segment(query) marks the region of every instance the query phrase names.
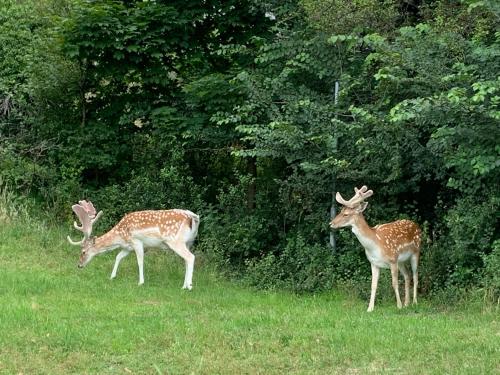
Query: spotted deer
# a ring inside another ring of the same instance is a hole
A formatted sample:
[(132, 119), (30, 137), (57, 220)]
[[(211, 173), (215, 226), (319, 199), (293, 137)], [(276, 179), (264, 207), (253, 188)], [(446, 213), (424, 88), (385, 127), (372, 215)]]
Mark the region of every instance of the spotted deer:
[(119, 248), (123, 248), (117, 255), (111, 275), (111, 279), (115, 278), (121, 260), (134, 251), (136, 255), (139, 271), (139, 285), (144, 284), (143, 261), (145, 248), (153, 247), (166, 249), (170, 248), (185, 260), (186, 268), (183, 289), (192, 289), (192, 280), (195, 257), (189, 250), (196, 237), (199, 224), (199, 216), (190, 211), (180, 209), (139, 211), (126, 214), (111, 230), (99, 237), (92, 236), (92, 226), (102, 214), (102, 210), (97, 214), (92, 202), (83, 200), (71, 207), (79, 219), (81, 226), (74, 222), (74, 227), (83, 233), (84, 237), (80, 242), (73, 241), (68, 235), (67, 240), (73, 245), (81, 245), (81, 252), (78, 267), (82, 268), (86, 266), (94, 256)]
[(337, 191), (336, 199), (343, 207), (339, 214), (330, 222), (330, 226), (335, 229), (350, 226), (352, 230), (365, 250), (366, 255), (371, 264), (372, 277), (370, 301), (367, 312), (373, 311), (380, 270), (380, 268), (391, 268), (392, 284), (396, 297), (397, 307), (401, 309), (402, 305), (400, 298), (398, 284), (398, 269), (402, 274), (405, 281), (405, 296), (404, 305), (409, 306), (410, 280), (410, 274), (406, 264), (410, 262), (413, 276), (413, 304), (417, 303), (418, 272), (417, 271), (420, 254), (421, 236), (421, 230), (415, 222), (408, 220), (400, 220), (371, 227), (367, 223), (362, 213), (368, 205), (364, 200), (374, 194), (364, 186), (359, 189), (355, 188), (355, 195), (347, 202)]

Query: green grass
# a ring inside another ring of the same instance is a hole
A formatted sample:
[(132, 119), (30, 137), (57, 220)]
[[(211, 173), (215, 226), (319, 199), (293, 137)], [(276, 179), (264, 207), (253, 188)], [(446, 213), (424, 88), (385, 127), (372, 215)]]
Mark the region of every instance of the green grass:
[(182, 261), (173, 254), (149, 253), (145, 260), (145, 285), (139, 287), (135, 258), (132, 254), (122, 262), (117, 279), (108, 280), (116, 252), (95, 258), (84, 270), (77, 270), (78, 249), (67, 244), (63, 229), (26, 229), (24, 225), (0, 223), (0, 374), (128, 374), (281, 374), (285, 373), (308, 374), (500, 374), (500, 334), (497, 311), (493, 308), (483, 309), (476, 305), (445, 309), (423, 299), (418, 306), (398, 311), (392, 299), (379, 301), (373, 314), (365, 313), (367, 302), (333, 291), (319, 295), (293, 295), (288, 293), (256, 291), (219, 279), (199, 255), (195, 268), (193, 292), (181, 291), (184, 269)]

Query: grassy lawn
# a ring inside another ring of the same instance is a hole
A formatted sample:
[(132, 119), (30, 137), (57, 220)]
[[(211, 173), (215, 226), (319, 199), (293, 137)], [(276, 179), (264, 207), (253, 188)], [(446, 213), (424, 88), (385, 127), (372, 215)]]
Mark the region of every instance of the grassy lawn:
[(85, 270), (77, 270), (78, 249), (67, 244), (64, 230), (26, 229), (21, 224), (0, 224), (0, 374), (125, 374), (130, 373), (153, 374), (374, 374), (383, 373), (408, 374), (500, 374), (500, 330), (497, 311), (476, 306), (442, 309), (423, 299), (418, 307), (398, 311), (392, 300), (379, 301), (373, 314), (365, 313), (367, 301), (344, 296), (334, 291), (319, 295), (298, 296), (286, 293), (273, 293), (251, 290), (217, 278), (200, 256), (195, 267), (193, 292), (181, 291), (184, 268), (181, 258), (152, 251), (145, 259), (145, 285), (139, 287), (135, 257), (131, 255), (123, 261), (116, 280), (109, 279), (116, 252), (95, 258)]

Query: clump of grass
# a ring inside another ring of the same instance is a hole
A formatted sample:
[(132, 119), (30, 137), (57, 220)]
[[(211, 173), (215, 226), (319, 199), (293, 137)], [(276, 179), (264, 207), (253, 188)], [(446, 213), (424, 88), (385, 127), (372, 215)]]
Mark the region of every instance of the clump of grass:
[(14, 219), (26, 219), (28, 216), (28, 210), (26, 202), (22, 198), (15, 194), (9, 185), (0, 178), (0, 222), (4, 223), (9, 222)]

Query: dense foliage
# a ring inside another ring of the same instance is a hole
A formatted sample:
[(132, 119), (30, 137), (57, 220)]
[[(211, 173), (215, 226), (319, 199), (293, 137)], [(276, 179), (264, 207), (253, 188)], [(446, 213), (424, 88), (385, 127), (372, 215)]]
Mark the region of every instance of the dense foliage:
[[(369, 277), (369, 266), (354, 237), (347, 231), (336, 232), (336, 248), (330, 248), (328, 224), (333, 191), (346, 193), (365, 183), (376, 192), (366, 213), (371, 224), (409, 216), (423, 226), (427, 234), (422, 263), (422, 291), (427, 293), (455, 287), (485, 286), (491, 298), (498, 298), (500, 286), (498, 276), (500, 135), (500, 54), (499, 9), (495, 2), (337, 0), (269, 2), (257, 0), (160, 1), (6, 0), (0, 6), (0, 182), (14, 187), (19, 194), (29, 194), (65, 221), (70, 219), (70, 203), (87, 196), (107, 214), (97, 230), (108, 228), (126, 211), (151, 208), (186, 207), (201, 214), (203, 221), (196, 251), (205, 251), (221, 269), (261, 287), (312, 291)], [(334, 92), (336, 82), (340, 88), (337, 99)]]

